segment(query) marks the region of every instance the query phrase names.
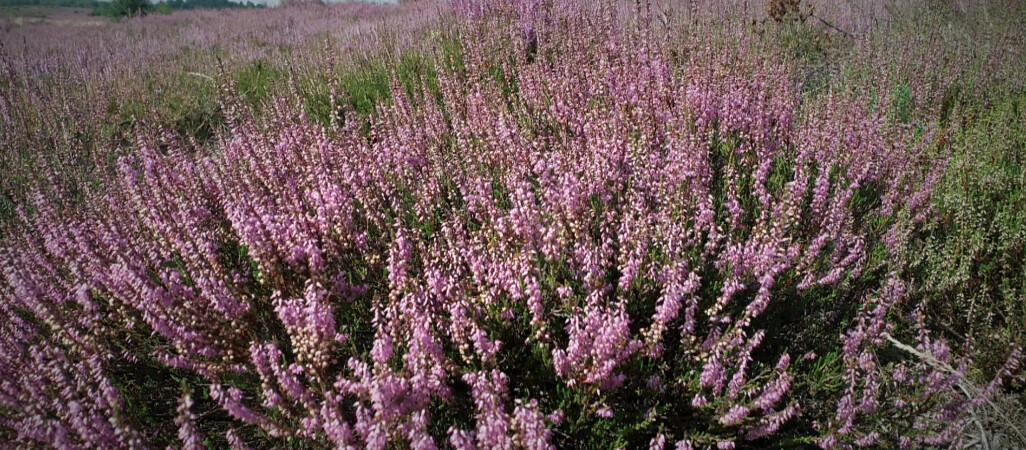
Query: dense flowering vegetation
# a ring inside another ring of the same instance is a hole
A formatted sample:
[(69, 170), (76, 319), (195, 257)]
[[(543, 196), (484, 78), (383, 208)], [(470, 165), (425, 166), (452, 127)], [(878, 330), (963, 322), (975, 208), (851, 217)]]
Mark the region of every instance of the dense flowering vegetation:
[(556, 0), (458, 0), (397, 6), (297, 5), (272, 10), (179, 13), (68, 33), (147, 39), (114, 53), (85, 48), (43, 57), (55, 41), (23, 41), (0, 49), (5, 76), (0, 85), (6, 209), (0, 251), (0, 438), (13, 446), (72, 448), (556, 448), (910, 447), (1025, 442), (1017, 404), (1022, 395), (1024, 151), (1021, 6), (995, 18), (987, 7), (871, 5), (857, 11), (787, 2), (721, 11), (722, 4)]

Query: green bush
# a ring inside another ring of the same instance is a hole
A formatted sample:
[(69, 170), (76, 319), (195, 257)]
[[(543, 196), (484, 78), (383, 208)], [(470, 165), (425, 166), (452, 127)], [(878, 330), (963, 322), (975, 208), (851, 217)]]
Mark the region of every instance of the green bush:
[(1026, 96), (1007, 96), (984, 112), (955, 138), (953, 155), (949, 168), (936, 193), (935, 204), (938, 220), (934, 221), (930, 234), (923, 242), (918, 262), (922, 287), (943, 325), (950, 333), (976, 341), (985, 361), (982, 367), (1000, 367), (1004, 353), (1014, 344), (1023, 342), (1026, 329), (1026, 250), (1026, 116)]

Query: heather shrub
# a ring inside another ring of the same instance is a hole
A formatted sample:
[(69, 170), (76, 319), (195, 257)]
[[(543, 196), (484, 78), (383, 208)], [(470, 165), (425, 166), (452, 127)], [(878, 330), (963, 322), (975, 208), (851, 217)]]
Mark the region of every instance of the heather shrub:
[[(746, 23), (693, 24), (685, 31), (655, 20), (650, 6), (608, 2), (454, 1), (451, 30), (385, 64), (327, 65), (326, 73), (266, 72), (260, 63), (216, 84), (216, 104), (224, 123), (204, 141), (176, 131), (159, 117), (135, 122), (103, 189), (83, 189), (76, 204), (59, 188), (37, 189), (0, 247), (0, 432), (20, 446), (342, 447), (483, 448), (619, 447), (926, 446), (956, 443), (1018, 366), (1020, 340), (981, 357), (973, 340), (946, 330), (920, 274), (948, 260), (923, 250), (955, 246), (965, 222), (935, 223), (959, 204), (947, 202), (960, 165), (979, 164), (961, 145), (972, 145), (972, 129), (950, 129), (915, 89), (890, 89), (916, 77), (876, 84), (839, 77), (810, 92), (786, 45), (753, 37)], [(1003, 163), (1002, 187), (1015, 183), (1013, 157)], [(1019, 143), (1017, 125), (1009, 125), (999, 142)], [(1009, 262), (998, 258), (992, 268), (1005, 278)], [(1014, 101), (994, 118), (1019, 114)], [(1010, 226), (997, 235), (1016, 239)]]

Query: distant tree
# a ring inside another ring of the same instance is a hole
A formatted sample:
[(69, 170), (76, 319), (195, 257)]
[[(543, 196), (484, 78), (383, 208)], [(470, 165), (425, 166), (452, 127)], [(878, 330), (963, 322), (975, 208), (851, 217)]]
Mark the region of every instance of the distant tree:
[(94, 11), (90, 15), (108, 16), (116, 20), (128, 17), (141, 16), (152, 11), (162, 14), (167, 14), (175, 10), (208, 9), (261, 8), (266, 7), (261, 4), (256, 4), (251, 1), (244, 3), (240, 0), (168, 0), (153, 5), (146, 0), (114, 0), (109, 3), (100, 3), (95, 0), (0, 0), (0, 6), (9, 3), (28, 4), (33, 1), (41, 1), (47, 4), (54, 2), (65, 4), (73, 2), (81, 2), (84, 7), (93, 7)]
[(144, 16), (148, 13), (153, 10), (153, 5), (146, 0), (115, 0), (110, 3), (99, 7), (94, 13), (98, 15), (102, 15), (117, 20), (139, 16)]
[(128, 17), (143, 16), (152, 10), (153, 6), (146, 0), (115, 0), (115, 3), (121, 3), (125, 12)]
[(0, 7), (39, 6), (73, 7), (80, 8), (93, 8), (100, 7), (101, 3), (94, 0), (0, 0)]

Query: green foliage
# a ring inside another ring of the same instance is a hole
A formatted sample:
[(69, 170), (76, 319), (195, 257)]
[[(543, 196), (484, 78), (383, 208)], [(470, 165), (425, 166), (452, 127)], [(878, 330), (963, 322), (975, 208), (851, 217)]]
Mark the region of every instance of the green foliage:
[(236, 89), (242, 100), (251, 106), (256, 107), (260, 106), (269, 96), (274, 90), (276, 84), (284, 79), (284, 74), (278, 69), (274, 67), (266, 61), (262, 60), (256, 60), (243, 68), (234, 76)]
[(369, 64), (344, 74), (340, 79), (340, 84), (349, 100), (350, 107), (360, 115), (367, 116), (374, 112), (375, 106), (379, 100), (390, 98), (389, 79), (388, 69), (384, 65), (374, 64)]
[(911, 87), (906, 84), (901, 84), (895, 87), (892, 96), (894, 118), (901, 123), (906, 124), (911, 120), (914, 107), (914, 100), (912, 94)]
[[(426, 94), (438, 101), (441, 95), (434, 63), (429, 57), (418, 53), (409, 52), (402, 54), (397, 62), (374, 60), (364, 60), (361, 64), (343, 69), (327, 78), (323, 77), (312, 77), (306, 80), (301, 87), (300, 92), (305, 104), (307, 114), (322, 123), (329, 124), (333, 113), (341, 115), (342, 111), (333, 111), (330, 96), (332, 85), (336, 86), (339, 108), (345, 107), (356, 113), (365, 126), (379, 103), (390, 101), (392, 94), (390, 80), (395, 79), (406, 94), (414, 98), (420, 98), (423, 88), (427, 90)], [(244, 71), (242, 76), (252, 78), (252, 74)], [(243, 94), (247, 93), (240, 88)]]
[(931, 224), (929, 236), (924, 239), (917, 263), (924, 291), (931, 299), (935, 315), (951, 333), (977, 341), (984, 367), (1000, 367), (1009, 347), (1026, 339), (1026, 217), (1026, 96), (1008, 96), (983, 113), (956, 138), (954, 154), (947, 172), (935, 195), (935, 207), (939, 218)]
[(844, 42), (844, 36), (835, 31), (826, 29), (818, 23), (808, 18), (799, 21), (796, 16), (795, 20), (786, 20), (778, 22), (767, 22), (763, 24), (765, 28), (763, 32), (768, 34), (776, 45), (787, 56), (803, 63), (812, 65), (826, 63), (834, 50)]
[(421, 86), (425, 86), (431, 94), (440, 99), (440, 94), (436, 70), (434, 62), (420, 54), (414, 53), (403, 54), (395, 71), (395, 74), (402, 86), (409, 95), (416, 96), (420, 94)]
[(181, 138), (194, 139), (201, 143), (209, 141), (225, 123), (225, 118), (220, 109), (214, 83), (210, 80), (186, 74), (159, 82), (152, 80), (143, 80), (148, 92), (158, 94), (151, 97), (133, 96), (126, 98), (109, 98), (107, 102), (107, 119), (100, 127), (100, 135), (109, 142), (121, 145), (129, 145), (135, 135), (136, 119), (143, 117), (152, 117), (151, 123), (158, 123)]

